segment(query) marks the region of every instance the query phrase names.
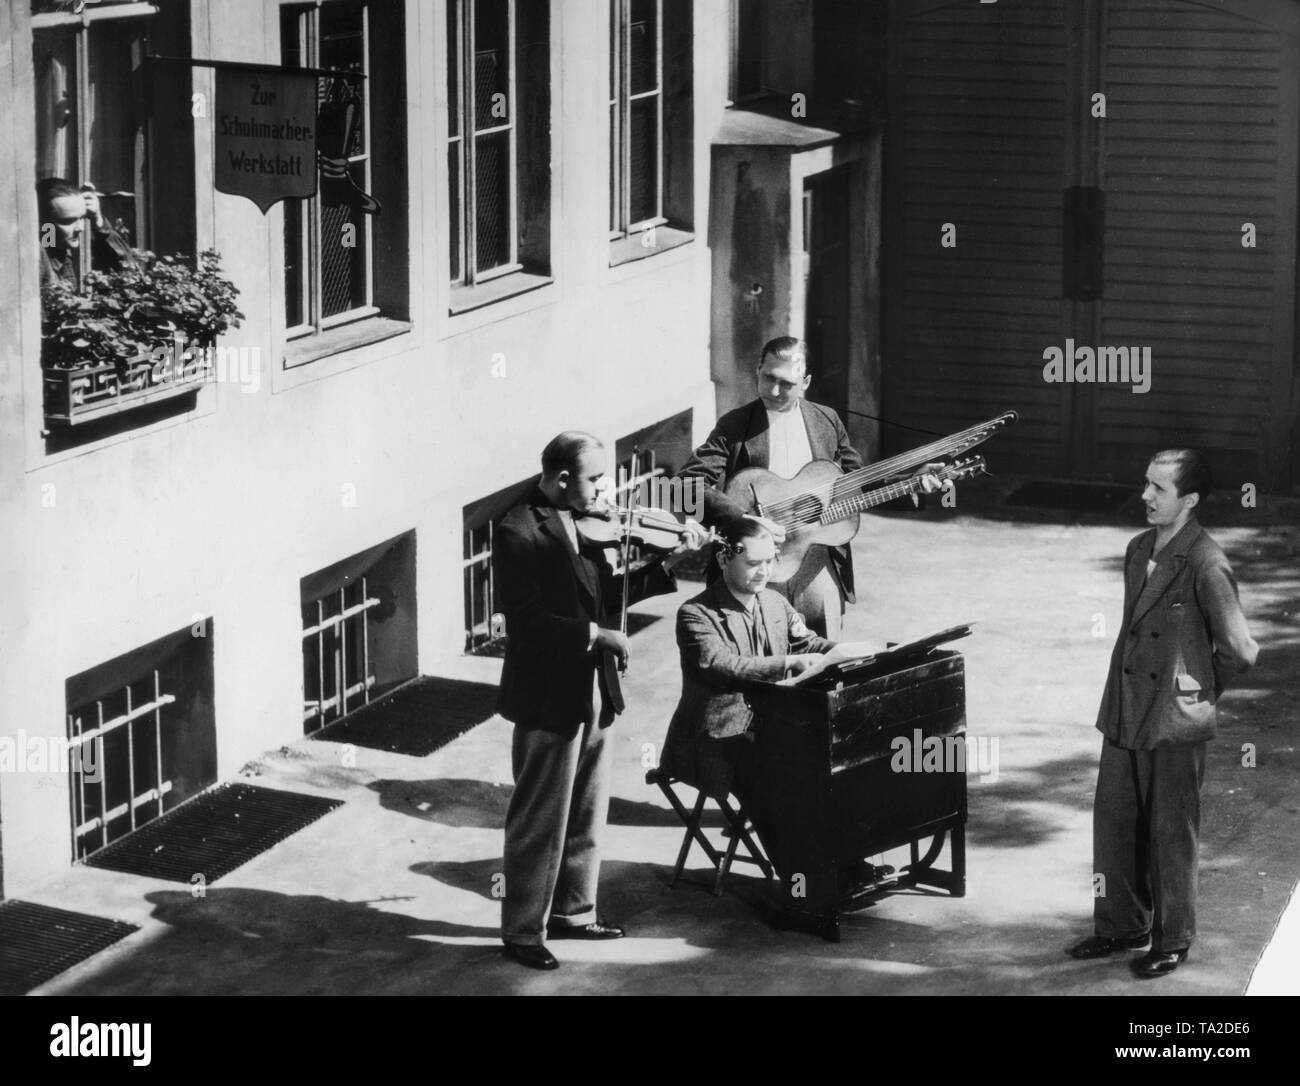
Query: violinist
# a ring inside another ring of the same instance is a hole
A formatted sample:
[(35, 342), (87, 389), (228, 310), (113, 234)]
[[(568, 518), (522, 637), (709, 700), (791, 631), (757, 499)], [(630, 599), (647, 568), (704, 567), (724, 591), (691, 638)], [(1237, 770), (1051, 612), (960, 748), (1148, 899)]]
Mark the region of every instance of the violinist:
[[(502, 911), (502, 938), (507, 956), (529, 968), (555, 969), (559, 963), (545, 945), (549, 939), (619, 939), (625, 932), (596, 913), (601, 837), (607, 816), (610, 745), (606, 730), (623, 707), (617, 664), (626, 667), (630, 652), (627, 635), (610, 616), (627, 596), (598, 545), (580, 534), (576, 523), (596, 508), (599, 483), (606, 472), (606, 453), (598, 439), (579, 431), (565, 431), (552, 440), (542, 452), (542, 474), (536, 490), (505, 516), (494, 536), (493, 571), (507, 636), (497, 710), (514, 724), (512, 763), (515, 786), (506, 817), (504, 859), (505, 889)], [(659, 561), (651, 561), (632, 574), (639, 596), (673, 592), (677, 584)], [(673, 550), (697, 549), (703, 544), (703, 530), (689, 521)]]

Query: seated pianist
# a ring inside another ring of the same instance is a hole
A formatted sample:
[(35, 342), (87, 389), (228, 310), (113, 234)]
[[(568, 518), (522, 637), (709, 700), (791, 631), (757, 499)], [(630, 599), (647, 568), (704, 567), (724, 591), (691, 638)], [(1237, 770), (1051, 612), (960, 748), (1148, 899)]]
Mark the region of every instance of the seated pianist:
[(836, 644), (813, 633), (783, 596), (765, 587), (778, 551), (772, 535), (763, 523), (752, 517), (729, 519), (719, 526), (721, 541), (716, 557), (722, 575), (703, 592), (680, 606), (676, 630), (683, 676), (683, 694), (671, 720), (660, 762), (661, 771), (719, 800), (733, 792), (748, 810), (755, 783), (752, 761), (751, 711), (742, 692), (745, 683), (756, 680), (775, 682), (813, 667)]

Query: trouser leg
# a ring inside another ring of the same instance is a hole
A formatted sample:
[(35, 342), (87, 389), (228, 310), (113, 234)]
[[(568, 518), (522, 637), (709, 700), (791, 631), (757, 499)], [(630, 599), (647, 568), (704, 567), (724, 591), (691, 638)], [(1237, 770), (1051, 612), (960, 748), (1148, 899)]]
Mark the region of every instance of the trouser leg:
[(1149, 843), (1142, 761), (1150, 752), (1126, 750), (1104, 739), (1094, 803), (1094, 922), (1096, 935), (1112, 938), (1128, 938), (1146, 933), (1152, 924), (1152, 895), (1148, 859)]
[(1196, 743), (1157, 749), (1151, 752), (1150, 846), (1154, 912), (1153, 950), (1167, 953), (1187, 948), (1194, 940), (1196, 929), (1195, 915), (1198, 877), (1198, 854), (1200, 791), (1204, 775), (1206, 743)]
[(831, 640), (838, 640), (841, 631), (843, 612), (843, 597), (838, 580), (832, 567), (828, 548), (818, 545), (810, 549), (796, 574), (782, 585), (774, 586), (804, 618), (805, 624), (820, 635)]
[(545, 941), (545, 930), (562, 864), (570, 804), (580, 759), (584, 731), (581, 725), (572, 740), (538, 729), (524, 729), (516, 726), (512, 744), (512, 757), (515, 785), (506, 816), (504, 861), (505, 895), (502, 904), (502, 938), (506, 942), (541, 946)]
[(596, 921), (596, 897), (599, 874), (601, 842), (606, 823), (609, 800), (609, 769), (612, 747), (608, 738), (610, 730), (591, 723), (584, 726), (580, 740), (580, 750), (569, 809), (561, 866), (554, 896), (551, 922), (560, 926), (582, 926)]

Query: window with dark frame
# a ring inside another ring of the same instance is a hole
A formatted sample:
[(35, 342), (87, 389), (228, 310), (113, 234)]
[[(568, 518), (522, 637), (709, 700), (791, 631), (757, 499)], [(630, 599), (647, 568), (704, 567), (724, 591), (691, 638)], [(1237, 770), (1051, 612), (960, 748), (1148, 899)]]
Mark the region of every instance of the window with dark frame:
[[(395, 0), (322, 0), (318, 3), (285, 3), (280, 8), (281, 62), (285, 68), (311, 67), (358, 74), (359, 79), (319, 80), (318, 101), (323, 104), (331, 93), (348, 93), (346, 147), (320, 147), (321, 154), (338, 154), (344, 160), (343, 177), (331, 178), (322, 169), (315, 197), (284, 201), (284, 286), (286, 337), (291, 340), (320, 334), (338, 326), (383, 316), (404, 320), (407, 314), (407, 258), (405, 193), (404, 54), (403, 5)], [(364, 196), (374, 194), (380, 206), (373, 215), (363, 209)]]
[[(100, 213), (131, 245), (141, 248), (153, 246), (148, 113), (143, 74), (146, 36), (157, 5), (145, 3), (105, 4), (76, 15), (41, 3), (32, 18), (36, 119), (36, 180), (59, 176), (77, 187), (87, 183), (106, 196), (100, 198)], [(92, 245), (81, 245), (81, 272), (90, 270)]]
[(689, 239), (693, 219), (692, 12), (687, 0), (609, 0), (609, 236), (614, 248), (612, 264), (638, 258)]
[(470, 288), (516, 273), (549, 276), (550, 184), (549, 161), (549, 0), (446, 0), (446, 26), (448, 95), (449, 278), (454, 286)]

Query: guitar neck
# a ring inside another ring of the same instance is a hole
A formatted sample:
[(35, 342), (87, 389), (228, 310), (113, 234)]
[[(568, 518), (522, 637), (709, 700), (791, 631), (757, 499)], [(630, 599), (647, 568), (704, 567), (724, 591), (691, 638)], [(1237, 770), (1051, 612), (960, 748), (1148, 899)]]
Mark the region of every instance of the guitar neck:
[(920, 487), (920, 479), (910, 479), (865, 493), (833, 501), (827, 505), (820, 519), (821, 524), (828, 524), (843, 520), (877, 506), (907, 495), (914, 494)]

